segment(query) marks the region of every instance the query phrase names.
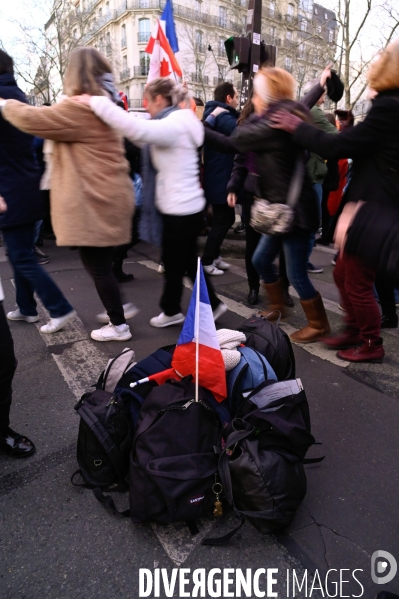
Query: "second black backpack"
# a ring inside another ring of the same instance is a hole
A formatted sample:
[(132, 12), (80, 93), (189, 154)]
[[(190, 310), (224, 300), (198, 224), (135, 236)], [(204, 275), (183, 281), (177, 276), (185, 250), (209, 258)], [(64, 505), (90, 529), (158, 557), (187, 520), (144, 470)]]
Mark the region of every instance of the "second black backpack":
[(212, 516), (216, 495), (213, 489), (218, 479), (218, 465), (217, 446), (221, 425), (217, 414), (208, 401), (208, 391), (199, 387), (199, 402), (194, 401), (195, 387), (188, 377), (180, 381), (169, 381), (151, 391), (141, 409), (131, 455), (130, 472), (130, 516), (134, 523), (151, 521), (164, 524), (180, 521), (189, 522), (199, 518)]
[(295, 378), (295, 359), (291, 343), (289, 337), (282, 329), (263, 317), (255, 315), (244, 322), (238, 329), (246, 335), (247, 340), (245, 345), (253, 348), (263, 355), (267, 360), (273, 369), (279, 381), (293, 379)]

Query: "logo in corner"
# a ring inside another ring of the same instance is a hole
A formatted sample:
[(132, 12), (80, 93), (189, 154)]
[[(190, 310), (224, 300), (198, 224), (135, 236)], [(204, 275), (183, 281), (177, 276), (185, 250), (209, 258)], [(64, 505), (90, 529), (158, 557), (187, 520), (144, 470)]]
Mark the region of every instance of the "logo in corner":
[(397, 562), (393, 555), (388, 552), (379, 549), (378, 551), (374, 552), (371, 558), (371, 577), (373, 582), (380, 585), (389, 583), (393, 580), (397, 572)]

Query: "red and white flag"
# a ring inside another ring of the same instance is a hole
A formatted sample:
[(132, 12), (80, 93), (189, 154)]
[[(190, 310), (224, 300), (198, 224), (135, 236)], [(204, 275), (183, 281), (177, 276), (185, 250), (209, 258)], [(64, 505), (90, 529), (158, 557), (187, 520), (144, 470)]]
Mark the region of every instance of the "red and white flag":
[(158, 20), (154, 30), (145, 51), (146, 53), (151, 54), (147, 83), (159, 77), (170, 77), (174, 74), (182, 78), (182, 71), (169, 43), (164, 31), (159, 20)]

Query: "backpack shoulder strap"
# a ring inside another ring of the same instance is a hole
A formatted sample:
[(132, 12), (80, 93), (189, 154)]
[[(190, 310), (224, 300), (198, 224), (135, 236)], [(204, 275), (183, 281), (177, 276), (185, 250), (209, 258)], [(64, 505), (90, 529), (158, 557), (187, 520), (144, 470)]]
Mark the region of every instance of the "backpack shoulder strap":
[(124, 480), (124, 471), (121, 467), (122, 460), (120, 452), (118, 448), (102, 424), (91, 410), (84, 404), (77, 408), (77, 412), (99, 441), (104, 448), (109, 457), (113, 467), (119, 479), (122, 481)]

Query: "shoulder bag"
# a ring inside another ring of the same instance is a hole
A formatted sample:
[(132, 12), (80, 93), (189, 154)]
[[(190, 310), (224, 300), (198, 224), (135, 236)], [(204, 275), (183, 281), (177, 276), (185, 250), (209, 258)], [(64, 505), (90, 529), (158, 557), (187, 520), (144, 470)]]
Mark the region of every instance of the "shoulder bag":
[(302, 158), (298, 158), (296, 162), (295, 168), (288, 192), (286, 204), (269, 202), (268, 200), (260, 198), (256, 198), (252, 207), (250, 223), (251, 227), (259, 233), (273, 235), (283, 235), (288, 233), (293, 229), (294, 223), (294, 208), (298, 200), (302, 188), (304, 176), (304, 163)]

